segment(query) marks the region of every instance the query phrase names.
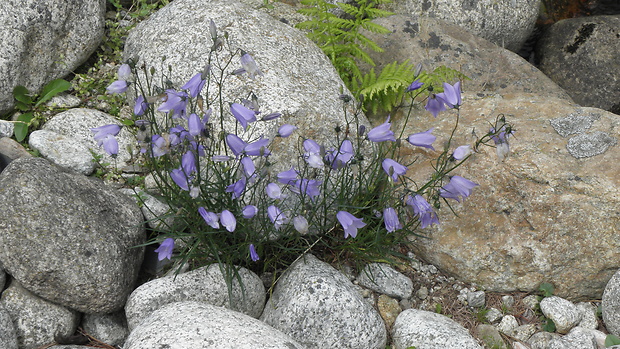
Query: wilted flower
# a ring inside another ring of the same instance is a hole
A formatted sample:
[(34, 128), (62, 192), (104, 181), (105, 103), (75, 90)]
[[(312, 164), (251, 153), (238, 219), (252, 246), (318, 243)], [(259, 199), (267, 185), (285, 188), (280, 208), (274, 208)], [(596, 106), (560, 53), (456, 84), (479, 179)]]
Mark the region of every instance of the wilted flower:
[(244, 218), (248, 219), (253, 217), (258, 213), (258, 209), (256, 206), (252, 205), (246, 205), (242, 210), (242, 214)]
[(281, 126), (280, 126), (278, 130), (278, 135), (281, 137), (285, 138), (291, 135), (293, 131), (297, 129), (297, 127), (289, 124), (285, 124)]
[(357, 230), (367, 225), (361, 219), (357, 218), (350, 213), (346, 211), (339, 211), (336, 216), (339, 222), (343, 227), (345, 232), (344, 237), (346, 238), (350, 236), (354, 238), (357, 236)]
[(413, 145), (428, 148), (434, 150), (432, 143), (436, 140), (436, 136), (432, 135), (433, 128), (426, 130), (428, 131), (413, 134), (408, 137), (408, 142)]
[(384, 222), (386, 229), (390, 233), (402, 228), (402, 224), (399, 221), (398, 215), (397, 214), (393, 207), (389, 207), (385, 209), (384, 208), (383, 216)]
[(213, 228), (218, 230), (219, 226), (218, 217), (216, 213), (207, 211), (204, 207), (199, 207), (198, 210), (199, 213), (207, 224)]
[(238, 103), (231, 103), (230, 110), (233, 115), (242, 126), (244, 130), (247, 129), (247, 124), (256, 121), (256, 115), (254, 111)]
[(413, 210), (414, 214), (418, 216), (421, 223), (421, 228), (425, 228), (432, 224), (439, 224), (439, 221), (437, 215), (428, 202), (420, 195), (418, 194), (413, 197), (409, 196), (407, 197), (406, 202)]
[(491, 133), (495, 134), (490, 137), (494, 142), (496, 146), (496, 151), (499, 161), (503, 161), (505, 157), (509, 154), (510, 150), (508, 139), (509, 136), (513, 134), (513, 130), (506, 131), (506, 127), (504, 124), (500, 129), (498, 134), (493, 126), (490, 130), (490, 134)]
[(382, 166), (384, 170), (392, 179), (395, 183), (398, 179), (399, 174), (400, 175), (404, 175), (407, 171), (407, 167), (400, 164), (392, 159), (387, 158), (382, 161)]
[(106, 89), (107, 93), (110, 94), (118, 94), (126, 92), (128, 88), (128, 84), (126, 81), (122, 80), (117, 80), (110, 84)]
[(446, 110), (444, 102), (438, 95), (432, 94), (432, 95), (428, 97), (426, 106), (425, 107), (426, 110), (432, 113), (432, 114), (435, 118), (441, 112)]
[(166, 238), (154, 252), (158, 253), (158, 260), (160, 261), (166, 258), (170, 260), (171, 259), (174, 247), (174, 239), (172, 238)]
[(391, 125), (390, 121), (390, 117), (388, 116), (387, 121), (382, 124), (370, 130), (367, 135), (367, 138), (373, 142), (394, 141), (396, 140), (394, 136), (394, 132), (390, 130)]
[(227, 231), (232, 232), (235, 230), (236, 226), (236, 220), (233, 214), (228, 210), (225, 210), (221, 212), (220, 217), (220, 223), (225, 227)]
[(441, 188), (440, 189), (439, 195), (444, 198), (449, 198), (457, 200), (459, 203), (463, 199), (469, 196), (473, 187), (477, 186), (479, 185), (460, 176), (454, 176), (450, 177), (450, 182), (446, 185)]
[(303, 216), (300, 215), (293, 218), (293, 223), (294, 227), (299, 233), (303, 235), (307, 233), (309, 230), (309, 225), (307, 219)]
[(266, 193), (270, 199), (280, 199), (282, 198), (282, 194), (281, 189), (276, 183), (269, 183), (266, 187)]
[(270, 121), (278, 118), (283, 114), (276, 112), (268, 114), (261, 118), (262, 121)]
[(471, 149), (470, 145), (464, 145), (456, 148), (452, 156), (455, 160), (461, 160), (465, 158), (469, 155), (471, 154)]
[(425, 84), (419, 81), (420, 80), (415, 80), (415, 81), (411, 83), (411, 84), (406, 90), (406, 92), (410, 92), (418, 89)]
[(444, 92), (437, 94), (437, 97), (444, 101), (447, 106), (451, 108), (458, 108), (461, 104), (461, 96), (460, 81), (451, 86), (447, 83), (443, 83), (444, 88)]
[(164, 155), (168, 153), (170, 149), (170, 144), (169, 139), (165, 136), (157, 135), (153, 135), (151, 138), (151, 148), (152, 156), (157, 157), (163, 156)]
[(204, 73), (199, 73), (195, 75), (184, 85), (181, 88), (189, 91), (189, 95), (194, 98), (196, 98), (200, 93), (206, 83), (206, 79), (204, 79), (203, 74)]
[(260, 259), (257, 252), (256, 251), (255, 246), (252, 244), (249, 245), (250, 256), (252, 260), (253, 261), (255, 262), (259, 260)]
[(148, 104), (145, 99), (144, 96), (140, 95), (135, 99), (134, 114), (134, 115), (138, 116), (142, 116), (147, 109), (148, 108)]
[(274, 225), (274, 226), (278, 231), (286, 222), (286, 216), (280, 210), (280, 209), (275, 206), (271, 205), (272, 206), (269, 206), (267, 210), (268, 216), (271, 221)]
[(258, 67), (252, 56), (247, 53), (243, 54), (240, 60), (243, 68), (249, 75), (251, 79), (255, 79), (255, 77), (259, 75), (263, 75), (263, 74)]

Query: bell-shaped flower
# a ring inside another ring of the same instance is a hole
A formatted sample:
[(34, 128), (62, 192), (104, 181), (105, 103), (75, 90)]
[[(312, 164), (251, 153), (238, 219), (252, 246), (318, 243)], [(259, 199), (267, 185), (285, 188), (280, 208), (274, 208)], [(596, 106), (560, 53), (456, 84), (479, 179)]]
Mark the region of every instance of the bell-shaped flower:
[(321, 147), (315, 141), (310, 139), (306, 139), (303, 143), (303, 146), (306, 151), (304, 154), (304, 158), (308, 165), (313, 168), (322, 168), (324, 164), (321, 155)]
[(159, 157), (164, 155), (168, 153), (170, 149), (170, 143), (168, 139), (166, 137), (159, 135), (156, 134), (151, 137), (151, 148), (152, 156), (155, 157)]
[(128, 84), (125, 80), (117, 80), (110, 84), (106, 89), (107, 93), (110, 94), (118, 94), (123, 93), (127, 90), (129, 85)]
[(172, 238), (166, 238), (154, 252), (158, 253), (158, 260), (161, 261), (166, 258), (170, 260), (171, 259), (174, 248), (174, 239)]
[(426, 130), (428, 131), (413, 134), (408, 137), (408, 142), (413, 145), (428, 148), (434, 150), (432, 143), (436, 140), (436, 136), (432, 135), (433, 128)]
[(294, 228), (301, 234), (303, 235), (309, 232), (309, 225), (307, 219), (303, 216), (300, 215), (293, 218), (292, 220)]
[(277, 206), (270, 205), (267, 210), (268, 216), (271, 221), (274, 225), (277, 231), (278, 230), (285, 224), (287, 219), (285, 215), (280, 210)]
[(249, 219), (255, 216), (258, 212), (258, 208), (254, 205), (246, 205), (242, 210), (242, 216), (247, 219)]
[(185, 191), (189, 191), (190, 189), (190, 179), (187, 174), (186, 174), (182, 168), (177, 168), (179, 169), (173, 169), (170, 173), (170, 175), (173, 180), (181, 189)]
[(247, 143), (241, 139), (241, 138), (234, 134), (228, 134), (226, 137), (226, 142), (228, 146), (231, 150), (235, 156), (237, 156), (242, 153), (247, 145)]
[(188, 132), (193, 136), (197, 136), (201, 134), (204, 129), (204, 125), (203, 125), (202, 121), (198, 115), (194, 113), (191, 113), (188, 118)]
[(297, 179), (298, 175), (297, 171), (296, 171), (292, 166), (291, 169), (287, 171), (283, 171), (277, 174), (278, 181), (281, 183), (286, 184), (291, 184)]
[(196, 172), (196, 166), (194, 153), (191, 151), (187, 151), (182, 157), (181, 163), (183, 171), (184, 171), (187, 176), (189, 176), (195, 172)]
[(389, 233), (391, 233), (403, 227), (399, 220), (398, 216), (396, 212), (393, 207), (389, 207), (385, 209), (384, 208), (383, 216), (384, 222), (386, 229)]
[(243, 68), (249, 75), (251, 79), (255, 79), (255, 77), (259, 75), (263, 75), (263, 74), (258, 67), (252, 56), (247, 53), (246, 53), (241, 56), (241, 57), (240, 61)]
[(189, 95), (193, 98), (196, 98), (200, 93), (206, 83), (206, 79), (203, 79), (203, 73), (198, 73), (195, 75), (184, 85), (181, 88), (189, 91)]
[(220, 222), (222, 226), (226, 228), (227, 231), (232, 232), (236, 229), (236, 220), (233, 214), (228, 210), (225, 210), (221, 212), (220, 217)]
[(166, 100), (160, 106), (157, 110), (161, 112), (170, 113), (173, 118), (182, 117), (186, 115), (187, 101), (188, 95), (184, 92), (180, 91), (176, 91), (172, 89), (169, 89), (165, 91), (167, 96), (163, 98)]
[(240, 197), (244, 191), (246, 187), (246, 182), (245, 178), (241, 178), (241, 179), (234, 183), (228, 186), (225, 190), (227, 192), (231, 192), (233, 197), (231, 198), (236, 199)]
[(104, 138), (109, 135), (115, 136), (119, 133), (121, 129), (121, 125), (112, 124), (108, 124), (110, 125), (106, 125), (90, 129), (94, 134), (94, 140), (97, 141), (99, 146), (101, 146)]
[(258, 140), (248, 144), (244, 147), (244, 151), (247, 155), (254, 156), (267, 156), (271, 154), (271, 153), (267, 147), (269, 145), (270, 139), (262, 137)]
[(252, 122), (256, 121), (256, 115), (254, 111), (238, 103), (232, 103), (230, 107), (231, 112), (236, 119), (242, 126), (244, 130), (247, 129), (248, 124)]
[(129, 65), (130, 64), (122, 64), (119, 68), (117, 73), (120, 80), (128, 80), (131, 76), (131, 69)]
[(198, 210), (199, 213), (207, 224), (213, 228), (218, 230), (220, 226), (218, 221), (218, 217), (216, 213), (207, 211), (204, 207), (199, 207)]
[(427, 104), (425, 105), (425, 109), (430, 112), (435, 118), (441, 112), (446, 110), (444, 102), (441, 98), (438, 98), (438, 95), (432, 94), (434, 95), (429, 96), (427, 100)]
[(438, 216), (431, 206), (426, 200), (425, 198), (418, 194), (413, 197), (408, 195), (406, 200), (406, 204), (410, 206), (413, 210), (414, 214), (418, 216), (421, 223), (421, 228), (425, 228), (430, 225), (435, 224), (439, 224)]
[(443, 82), (444, 92), (437, 94), (437, 97), (444, 101), (445, 104), (450, 108), (458, 108), (461, 104), (461, 96), (460, 81), (452, 85)]
[(303, 193), (308, 196), (313, 200), (316, 196), (320, 195), (320, 186), (322, 182), (313, 179), (309, 180), (310, 179), (301, 179), (295, 180), (289, 189), (297, 194)]
[(255, 262), (259, 260), (260, 259), (258, 254), (255, 248), (254, 244), (250, 244), (249, 247), (250, 256), (252, 260), (253, 261)]
[(444, 198), (449, 198), (457, 200), (459, 202), (470, 195), (473, 188), (479, 185), (471, 181), (460, 176), (451, 176), (449, 183), (441, 188), (439, 191), (439, 195)]
[(395, 141), (394, 132), (390, 130), (391, 125), (390, 121), (390, 117), (388, 116), (387, 121), (382, 124), (372, 129), (368, 132), (367, 137), (370, 141), (375, 142), (391, 141)]
[(470, 145), (464, 145), (456, 148), (452, 155), (452, 157), (456, 160), (462, 160), (472, 153)]
[(275, 183), (270, 183), (266, 186), (265, 190), (268, 197), (272, 199), (281, 199), (282, 197), (282, 192), (280, 187)]
[(398, 176), (400, 175), (404, 175), (407, 171), (407, 167), (403, 165), (402, 165), (391, 159), (387, 158), (382, 161), (382, 166), (384, 170), (393, 181), (396, 182), (398, 181)]
[(419, 81), (420, 80), (415, 80), (415, 81), (411, 83), (411, 84), (406, 90), (406, 92), (409, 92), (414, 91), (420, 88), (425, 84)]
[(364, 227), (366, 225), (361, 219), (357, 218), (350, 213), (346, 211), (339, 211), (336, 215), (337, 219), (342, 226), (344, 230), (345, 234), (344, 235), (344, 239), (350, 236), (354, 238), (357, 236), (357, 230)]
[(352, 142), (348, 139), (343, 141), (338, 151), (336, 152), (332, 150), (327, 156), (327, 161), (331, 163), (333, 169), (339, 169), (344, 167), (350, 162), (354, 155)]
[(113, 157), (114, 157), (118, 154), (119, 148), (118, 142), (114, 136), (110, 134), (110, 135), (105, 136), (105, 137), (102, 141), (103, 148), (106, 152), (108, 154)]
[(253, 161), (250, 157), (244, 156), (241, 160), (240, 162), (243, 167), (244, 176), (252, 182), (256, 177), (256, 172), (255, 165)]
[(148, 108), (148, 104), (145, 99), (144, 96), (140, 95), (135, 100), (134, 111), (134, 115), (138, 116), (142, 116), (147, 109)]
[(284, 138), (289, 137), (292, 133), (293, 131), (297, 129), (297, 127), (289, 124), (285, 124), (281, 126), (280, 126), (278, 130), (278, 134), (279, 136)]

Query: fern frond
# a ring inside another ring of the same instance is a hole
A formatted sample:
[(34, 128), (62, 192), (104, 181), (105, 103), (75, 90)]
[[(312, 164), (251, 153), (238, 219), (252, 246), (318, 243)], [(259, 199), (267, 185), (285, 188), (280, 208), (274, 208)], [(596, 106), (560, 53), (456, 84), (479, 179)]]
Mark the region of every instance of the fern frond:
[(390, 30), (382, 26), (371, 21), (364, 21), (361, 25), (362, 28), (371, 32), (379, 34), (387, 34), (391, 32)]
[(341, 9), (347, 14), (356, 18), (359, 16), (364, 16), (365, 14), (362, 9), (359, 8), (361, 7), (351, 5), (351, 4), (339, 2), (338, 4), (337, 2), (337, 6)]
[(408, 60), (400, 64), (394, 62), (385, 66), (377, 78), (373, 68), (372, 70), (362, 78), (362, 85), (359, 94), (364, 97), (364, 104), (366, 109), (376, 113), (379, 107), (387, 111), (389, 111), (400, 104), (406, 88), (408, 87), (413, 80), (415, 72), (413, 64), (410, 64)]
[(366, 16), (371, 19), (387, 17), (394, 15), (395, 13), (388, 11), (375, 8), (370, 7), (366, 9)]

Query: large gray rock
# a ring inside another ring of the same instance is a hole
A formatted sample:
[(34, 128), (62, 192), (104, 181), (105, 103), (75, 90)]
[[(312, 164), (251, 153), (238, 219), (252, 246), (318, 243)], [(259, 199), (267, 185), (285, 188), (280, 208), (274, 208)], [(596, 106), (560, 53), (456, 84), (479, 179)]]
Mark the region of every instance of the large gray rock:
[(125, 315), (122, 311), (110, 314), (83, 314), (81, 325), (85, 332), (101, 341), (110, 345), (122, 345), (127, 337), (129, 332)]
[[(246, 74), (228, 77), (223, 87), (224, 105), (248, 97), (252, 92), (256, 95), (263, 115), (273, 112), (280, 112), (284, 116), (276, 123), (255, 123), (254, 135), (273, 138), (280, 123), (291, 123), (298, 127), (296, 135), (315, 139), (319, 143), (326, 143), (327, 148), (334, 146), (334, 128), (345, 123), (343, 113), (343, 102), (338, 98), (341, 93), (348, 93), (336, 71), (321, 50), (302, 33), (260, 11), (252, 9), (234, 1), (178, 0), (171, 3), (134, 28), (128, 36), (122, 59), (139, 58), (137, 64), (157, 68), (153, 81), (161, 81), (161, 66), (165, 69), (166, 77), (176, 86), (181, 86), (197, 73), (202, 71), (209, 61), (209, 54), (212, 44), (209, 31), (209, 20), (213, 20), (221, 37), (224, 32), (228, 33), (230, 45), (226, 45), (216, 54), (223, 60), (232, 60), (224, 73), (240, 68), (238, 48), (251, 54), (264, 74), (253, 80)], [(272, 153), (271, 160), (279, 170), (289, 170), (291, 165), (278, 164), (280, 158), (290, 159), (298, 157), (298, 137), (278, 138), (271, 147)], [(224, 113), (226, 128), (234, 130), (235, 122), (227, 109)], [(218, 126), (218, 105), (213, 103), (214, 112), (211, 118), (213, 125)], [(213, 76), (219, 76), (220, 70), (214, 63), (211, 67)], [(361, 115), (361, 122), (367, 124), (365, 117)], [(168, 66), (172, 67), (172, 72), (167, 71)], [(162, 56), (167, 58), (162, 65)], [(249, 136), (241, 133), (242, 138)]]
[(602, 316), (605, 326), (610, 333), (619, 336), (620, 334), (620, 270), (617, 270), (606, 286), (603, 295), (601, 304), (602, 308)]
[[(619, 121), (616, 115), (600, 109), (575, 106), (565, 100), (532, 94), (477, 96), (474, 91), (464, 94), (459, 120), (460, 127), (454, 134), (452, 150), (458, 146), (473, 143), (472, 130), (480, 137), (489, 130), (489, 126), (500, 113), (515, 125), (516, 133), (510, 144), (512, 152), (504, 162), (499, 161), (494, 148), (484, 147), (450, 175), (460, 175), (479, 184), (463, 203), (450, 202), (458, 217), (444, 204), (438, 212), (440, 224), (423, 230), (430, 238), (412, 238), (412, 246), (421, 258), (463, 281), (476, 284), (488, 291), (504, 292), (518, 290), (535, 291), (542, 282), (553, 283), (557, 295), (571, 300), (600, 298), (607, 282), (620, 266), (620, 243), (616, 234), (620, 228), (618, 167), (620, 154), (614, 145), (619, 137)], [(405, 135), (435, 127), (436, 145), (445, 144), (454, 126), (454, 111), (444, 113), (435, 119), (421, 107), (415, 110), (405, 130)], [(417, 166), (411, 166), (407, 176), (418, 183), (425, 183), (432, 170), (429, 162), (439, 153), (420, 149), (411, 149), (404, 162), (416, 159)], [(395, 130), (402, 124), (402, 116), (394, 114)], [(601, 142), (601, 133), (609, 141)]]
[(327, 263), (322, 262), (312, 255), (307, 255), (292, 265), (278, 281), (261, 317), (262, 321), (291, 336), (308, 348), (385, 348), (387, 337), (385, 326), (379, 314), (360, 294), (346, 277)]
[(235, 349), (240, 348), (269, 349), (305, 349), (302, 345), (283, 333), (272, 328), (260, 321), (244, 314), (220, 307), (200, 302), (194, 302), (188, 301), (169, 304), (155, 311), (137, 327), (132, 331), (124, 345), (123, 349), (168, 348)]
[(517, 52), (533, 31), (538, 16), (540, 5), (540, 0), (507, 0), (503, 1), (485, 0), (478, 1), (472, 0), (406, 0), (402, 1), (395, 1), (386, 8), (400, 15), (427, 16), (445, 20), (454, 23), (476, 35), (486, 39), (501, 47)]
[(576, 305), (565, 299), (555, 296), (545, 297), (540, 303), (540, 308), (544, 315), (554, 322), (557, 332), (563, 334), (567, 333), (581, 321), (582, 315)]
[(0, 211), (4, 213), (0, 224), (0, 259), (6, 270), (28, 290), (45, 299), (85, 313), (110, 313), (122, 308), (135, 283), (143, 255), (143, 248), (135, 248), (145, 241), (142, 214), (136, 204), (128, 197), (105, 185), (100, 181), (80, 175), (65, 172), (41, 158), (21, 158), (12, 162), (0, 175)]
[(453, 320), (443, 315), (431, 312), (415, 309), (409, 309), (402, 312), (397, 318), (392, 329), (393, 347), (396, 349), (405, 349), (413, 346), (418, 349), (483, 349), (465, 328)]
[(13, 281), (9, 287), (2, 294), (0, 302), (10, 315), (11, 319), (16, 326), (17, 336), (19, 348), (24, 349), (36, 348), (54, 341), (55, 336), (66, 337), (74, 334), (79, 322), (79, 313), (65, 308), (59, 305), (52, 303), (34, 295), (17, 283), (18, 282)]
[(86, 144), (77, 140), (52, 131), (44, 130), (37, 130), (29, 134), (28, 141), (30, 146), (34, 149), (38, 150), (41, 155), (55, 164), (85, 175), (89, 175), (95, 170), (95, 164)]
[(9, 313), (4, 306), (0, 303), (0, 347), (7, 349), (18, 349), (18, 343), (16, 330)]
[(566, 90), (576, 102), (584, 106), (594, 107), (620, 113), (620, 62), (618, 58), (620, 54), (620, 16), (595, 16), (566, 19), (555, 23), (546, 30), (537, 45), (536, 53), (540, 60), (539, 68), (560, 86)]
[(240, 268), (237, 273), (242, 282), (242, 288), (236, 278), (232, 282), (232, 301), (230, 298), (225, 277), (217, 263), (206, 267), (199, 268), (189, 272), (165, 277), (152, 280), (142, 285), (132, 292), (125, 307), (125, 311), (130, 331), (137, 326), (154, 311), (167, 304), (182, 301), (198, 301), (220, 306), (225, 306), (253, 317), (258, 318), (262, 312), (265, 303), (266, 295), (264, 286), (259, 276), (244, 268)]
[(105, 0), (86, 0), (77, 2), (68, 0), (6, 0), (0, 2), (0, 35), (3, 39), (3, 44), (0, 50), (0, 87), (0, 114), (10, 110), (14, 104), (12, 93), (14, 86), (23, 85), (30, 91), (38, 92), (43, 85), (52, 80), (63, 77), (74, 70), (88, 58), (100, 44), (104, 34)]
[(360, 285), (373, 290), (377, 292), (385, 294), (392, 297), (396, 297), (400, 299), (405, 299), (410, 297), (413, 290), (413, 283), (411, 279), (393, 268), (387, 264), (383, 263), (369, 263), (362, 271), (358, 277), (357, 280)]

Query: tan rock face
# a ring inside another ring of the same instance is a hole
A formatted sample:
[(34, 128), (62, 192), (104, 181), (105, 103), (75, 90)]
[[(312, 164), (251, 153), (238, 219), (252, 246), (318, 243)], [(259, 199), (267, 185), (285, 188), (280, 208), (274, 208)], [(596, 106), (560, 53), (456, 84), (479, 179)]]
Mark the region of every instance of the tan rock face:
[[(535, 290), (542, 281), (555, 284), (557, 295), (574, 299), (588, 297), (600, 298), (607, 282), (620, 265), (620, 242), (618, 235), (620, 217), (618, 188), (620, 180), (617, 175), (620, 162), (620, 154), (615, 146), (620, 122), (616, 115), (597, 109), (576, 106), (562, 99), (526, 94), (507, 95), (482, 98), (466, 94), (461, 108), (459, 128), (455, 134), (452, 149), (460, 145), (473, 143), (472, 129), (479, 136), (483, 135), (498, 115), (502, 114), (514, 125), (516, 132), (510, 143), (512, 154), (503, 162), (499, 162), (494, 148), (484, 147), (454, 172), (479, 184), (463, 203), (450, 202), (458, 217), (452, 214), (445, 203), (439, 211), (440, 225), (424, 230), (432, 239), (412, 239), (414, 249), (422, 258), (464, 281), (477, 283), (489, 291)], [(405, 134), (423, 131), (435, 126), (436, 149), (441, 149), (453, 127), (456, 111), (443, 112), (436, 120), (421, 108), (408, 123)], [(411, 166), (408, 175), (420, 181), (425, 180), (431, 170), (429, 159), (437, 153), (416, 149), (407, 155), (410, 159), (418, 157), (418, 165)], [(402, 125), (402, 116), (395, 115), (395, 122), (400, 119)]]

